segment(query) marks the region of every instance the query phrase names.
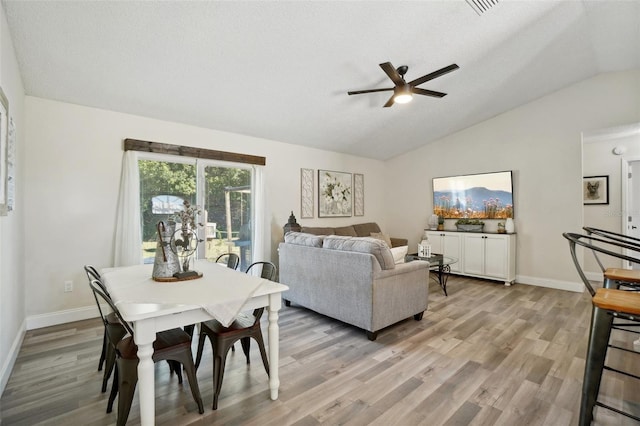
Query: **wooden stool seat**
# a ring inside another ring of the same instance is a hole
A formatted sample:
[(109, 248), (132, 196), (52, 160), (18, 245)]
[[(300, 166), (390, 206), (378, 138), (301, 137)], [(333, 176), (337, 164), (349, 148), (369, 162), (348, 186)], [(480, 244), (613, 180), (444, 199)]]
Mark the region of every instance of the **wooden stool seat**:
[(607, 268), (604, 272), (605, 279), (613, 280), (631, 283), (636, 283), (640, 284), (640, 270), (632, 270), (616, 268)]
[(640, 315), (640, 293), (631, 292), (622, 290), (600, 288), (596, 290), (596, 294), (592, 299), (593, 304), (598, 308), (620, 313), (624, 313), (634, 315)]

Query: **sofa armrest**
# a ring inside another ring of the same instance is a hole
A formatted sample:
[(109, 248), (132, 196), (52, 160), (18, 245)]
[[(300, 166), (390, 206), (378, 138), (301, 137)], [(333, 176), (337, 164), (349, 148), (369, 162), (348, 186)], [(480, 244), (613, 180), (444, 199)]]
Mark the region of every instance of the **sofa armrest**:
[(400, 238), (396, 238), (392, 237), (390, 238), (391, 242), (393, 248), (394, 247), (404, 246), (408, 245), (408, 239)]

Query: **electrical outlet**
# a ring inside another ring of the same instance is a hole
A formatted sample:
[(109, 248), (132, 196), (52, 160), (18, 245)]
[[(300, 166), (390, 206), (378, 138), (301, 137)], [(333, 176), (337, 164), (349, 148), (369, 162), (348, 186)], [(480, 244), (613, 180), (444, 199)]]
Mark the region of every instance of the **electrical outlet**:
[(64, 292), (72, 292), (73, 290), (73, 282), (71, 281), (65, 281), (64, 284)]

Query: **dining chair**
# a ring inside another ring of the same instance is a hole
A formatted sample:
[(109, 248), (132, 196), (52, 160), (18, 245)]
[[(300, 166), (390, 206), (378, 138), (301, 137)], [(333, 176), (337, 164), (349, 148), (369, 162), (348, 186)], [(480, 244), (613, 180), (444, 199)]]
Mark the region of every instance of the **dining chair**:
[[(239, 265), (240, 261), (239, 256), (234, 253), (224, 253), (219, 256), (214, 263), (226, 264), (227, 267), (236, 271)], [(191, 336), (193, 336), (195, 325), (191, 324), (183, 327), (185, 332), (186, 332)], [(231, 348), (234, 350), (235, 352), (235, 348)]]
[[(95, 297), (105, 302), (112, 310), (129, 335), (119, 341), (115, 346), (115, 351), (117, 355), (115, 377), (108, 403), (107, 413), (111, 413), (116, 394), (118, 399), (117, 426), (125, 425), (130, 411), (138, 379), (137, 368), (139, 360), (137, 354), (137, 346), (134, 341), (134, 331), (124, 319), (110, 297), (103, 289), (101, 283), (97, 280), (93, 280), (90, 285)], [(152, 356), (154, 363), (164, 360), (179, 364), (175, 369), (178, 374), (178, 382), (182, 384), (182, 377), (180, 373), (180, 365), (184, 366), (189, 383), (192, 395), (197, 405), (200, 414), (204, 413), (202, 400), (196, 376), (196, 372), (191, 351), (191, 337), (181, 329), (176, 328), (158, 333), (153, 344), (154, 352)], [(115, 340), (115, 336), (110, 336), (111, 341)]]
[[(237, 270), (238, 267), (240, 263), (240, 259), (238, 255), (234, 253), (226, 253), (219, 255), (215, 262), (216, 263), (226, 263), (226, 264), (228, 268), (232, 269)], [(226, 262), (224, 260), (225, 256), (226, 258)]]
[[(98, 371), (103, 370), (103, 363), (105, 366), (101, 391), (106, 392), (108, 381), (114, 369), (116, 358), (115, 345), (127, 334), (126, 330), (120, 323), (114, 312), (104, 313), (96, 295), (94, 293), (94, 298), (97, 304), (100, 316), (104, 325), (103, 340), (101, 354), (99, 362)], [(90, 265), (85, 265), (84, 267), (90, 286), (92, 281), (96, 281), (97, 284), (106, 295), (110, 295), (107, 290), (102, 281), (102, 279), (96, 268)]]
[[(616, 329), (624, 332), (637, 333), (631, 326), (636, 325), (640, 322), (640, 293), (612, 288), (602, 288), (594, 289), (585, 274), (576, 254), (576, 246), (581, 246), (601, 254), (633, 262), (640, 260), (620, 253), (616, 249), (619, 245), (608, 239), (597, 238), (592, 235), (583, 235), (572, 233), (562, 233), (569, 242), (571, 257), (579, 275), (592, 297), (592, 314), (583, 381), (579, 419), (579, 426), (589, 426), (593, 419), (593, 410), (597, 405), (640, 422), (640, 417), (599, 401), (598, 397), (603, 371), (607, 370), (633, 378), (640, 379), (637, 375), (606, 365), (607, 353), (609, 348), (638, 354), (637, 352), (610, 343), (611, 330)], [(614, 323), (614, 318), (619, 321)]]
[[(240, 340), (248, 365), (250, 361), (249, 351), (250, 347), (250, 338), (256, 340), (267, 375), (269, 375), (269, 364), (260, 325), (260, 320), (264, 311), (264, 307), (253, 310), (252, 314), (240, 313), (229, 327), (225, 327), (216, 320), (209, 320), (200, 324), (200, 332), (195, 367), (198, 369), (202, 356), (205, 338), (208, 337), (212, 345), (213, 359), (213, 379), (214, 393), (212, 410), (216, 410), (224, 374), (225, 365), (227, 354), (236, 341)], [(251, 274), (261, 266), (260, 277), (273, 281), (276, 276), (276, 266), (270, 262), (255, 262), (248, 267), (246, 273)]]

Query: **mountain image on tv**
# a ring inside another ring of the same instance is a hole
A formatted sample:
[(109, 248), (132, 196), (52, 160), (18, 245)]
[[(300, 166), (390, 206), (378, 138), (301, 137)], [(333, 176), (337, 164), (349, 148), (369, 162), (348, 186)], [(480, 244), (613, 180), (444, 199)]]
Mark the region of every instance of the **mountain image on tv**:
[(511, 176), (511, 172), (499, 172), (488, 174), (441, 178), (434, 178), (433, 182), (434, 208), (434, 213), (445, 218), (460, 218), (464, 217), (482, 219), (497, 219), (513, 217), (513, 200)]

